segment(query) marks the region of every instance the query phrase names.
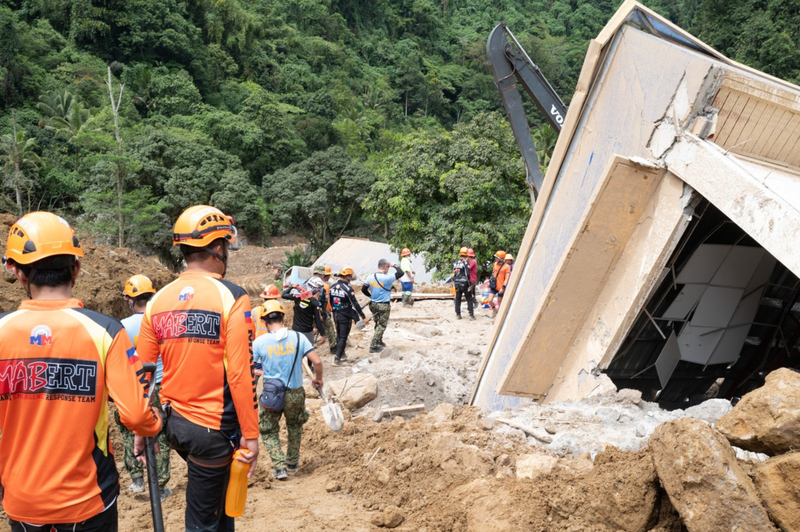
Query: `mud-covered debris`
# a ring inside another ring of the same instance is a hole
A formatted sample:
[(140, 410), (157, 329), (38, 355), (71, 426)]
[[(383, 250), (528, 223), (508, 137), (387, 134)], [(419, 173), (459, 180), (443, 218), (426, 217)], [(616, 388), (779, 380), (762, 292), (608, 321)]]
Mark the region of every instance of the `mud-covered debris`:
[(732, 410), (718, 421), (716, 427), (734, 445), (746, 450), (774, 455), (800, 448), (800, 374), (787, 368), (781, 368), (769, 374), (763, 386), (747, 394)]
[(721, 530), (739, 530), (751, 532), (771, 532), (775, 530), (761, 504), (754, 484), (737, 462), (734, 451), (724, 436), (702, 421), (686, 418), (665, 423), (657, 427), (650, 439), (650, 447), (658, 476), (671, 501), (688, 529), (693, 532), (717, 532)]
[(800, 452), (795, 452), (772, 458), (761, 464), (756, 468), (754, 476), (757, 488), (770, 516), (781, 528), (785, 532), (800, 532), (800, 487), (797, 482), (800, 477)]

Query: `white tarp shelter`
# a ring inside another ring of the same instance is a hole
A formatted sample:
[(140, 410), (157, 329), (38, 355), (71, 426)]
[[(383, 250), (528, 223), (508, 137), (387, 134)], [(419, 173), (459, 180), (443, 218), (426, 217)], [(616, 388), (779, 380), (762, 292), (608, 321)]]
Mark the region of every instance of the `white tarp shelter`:
[[(376, 273), (378, 262), (382, 258), (387, 259), (391, 262), (399, 264), (400, 260), (399, 253), (393, 252), (388, 244), (357, 238), (340, 238), (321, 255), (312, 266), (323, 265), (329, 266), (335, 275), (343, 266), (351, 266), (354, 270), (357, 281), (363, 281), (367, 276)], [(413, 267), (416, 274), (415, 283), (431, 283), (432, 272), (425, 271), (424, 262), (424, 254), (412, 254), (411, 258)]]

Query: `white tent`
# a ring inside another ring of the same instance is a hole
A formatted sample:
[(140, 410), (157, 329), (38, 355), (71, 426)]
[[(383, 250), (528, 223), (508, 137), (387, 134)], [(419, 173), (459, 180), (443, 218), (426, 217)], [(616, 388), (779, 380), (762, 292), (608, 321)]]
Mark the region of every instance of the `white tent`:
[[(377, 271), (378, 262), (382, 258), (399, 264), (400, 260), (399, 253), (393, 252), (388, 244), (355, 238), (340, 238), (319, 257), (313, 266), (326, 265), (330, 267), (335, 275), (342, 267), (348, 266), (353, 268), (357, 280), (362, 280)], [(415, 279), (416, 283), (431, 283), (432, 272), (426, 271), (424, 264), (424, 254), (412, 254), (411, 258), (413, 267), (416, 274)]]

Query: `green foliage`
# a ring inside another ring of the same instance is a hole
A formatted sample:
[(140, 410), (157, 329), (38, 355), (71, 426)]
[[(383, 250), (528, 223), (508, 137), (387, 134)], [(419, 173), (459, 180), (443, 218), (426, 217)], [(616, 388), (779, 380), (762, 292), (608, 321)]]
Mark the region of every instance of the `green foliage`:
[(497, 249), (517, 249), (530, 213), (530, 207), (523, 168), (510, 127), (499, 113), (479, 114), (470, 122), (456, 126), (452, 133), (411, 134), (399, 149), (385, 160), (364, 204), (365, 211), (376, 220), (385, 224), (391, 245), (399, 248), (408, 245), (426, 253), (426, 265), (445, 273), (461, 245), (472, 247), (479, 256), (489, 256)]
[[(528, 216), (528, 195), (517, 150), (506, 125), (492, 76), (485, 65), (485, 43), (490, 30), (503, 18), (565, 102), (570, 103), (588, 44), (622, 0), (195, 0), (0, 0), (0, 130), (5, 146), (25, 147), (24, 165), (9, 174), (5, 147), (1, 209), (57, 208), (80, 220), (84, 230), (111, 242), (114, 223), (122, 223), (125, 244), (169, 257), (169, 227), (182, 209), (194, 203), (211, 203), (234, 215), (248, 242), (257, 242), (272, 230), (303, 233), (318, 251), (342, 233), (356, 234), (428, 251), (432, 264), (449, 267), (451, 251), (467, 242), (485, 256), (499, 247), (516, 249)], [(800, 82), (800, 0), (645, 0), (645, 4), (735, 59), (791, 81)], [(557, 138), (532, 102), (523, 99), (544, 171)], [(118, 114), (112, 109), (105, 82), (109, 65), (113, 70), (115, 98), (124, 83)]]
[(308, 267), (313, 263), (311, 251), (306, 249), (305, 246), (295, 246), (291, 252), (288, 251), (284, 251), (285, 258), (280, 264), (283, 271), (287, 271), (290, 267), (297, 266)]
[(274, 206), (274, 221), (284, 228), (302, 229), (307, 232), (315, 249), (321, 251), (346, 231), (354, 217), (360, 214), (360, 204), (374, 180), (374, 175), (357, 161), (351, 159), (341, 147), (334, 147), (322, 152), (317, 152), (301, 163), (293, 164), (264, 178), (263, 190), (266, 201)]

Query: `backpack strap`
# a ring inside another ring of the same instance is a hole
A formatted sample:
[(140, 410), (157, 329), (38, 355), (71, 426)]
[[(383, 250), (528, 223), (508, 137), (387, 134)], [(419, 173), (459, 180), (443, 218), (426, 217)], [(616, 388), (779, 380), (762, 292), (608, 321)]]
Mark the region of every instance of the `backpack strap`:
[[(289, 376), (285, 385), (288, 388), (290, 382), (292, 377), (294, 368), (296, 364), (297, 358), (299, 354), (299, 346), (300, 340), (299, 342), (300, 335), (296, 330), (291, 332), (295, 332), (296, 338), (296, 345), (297, 343), (296, 353), (292, 365)], [(312, 348), (313, 350), (313, 345)]]
[(383, 284), (379, 281), (377, 277), (377, 273), (375, 273), (374, 276), (375, 280), (382, 289), (386, 291), (387, 290)]

